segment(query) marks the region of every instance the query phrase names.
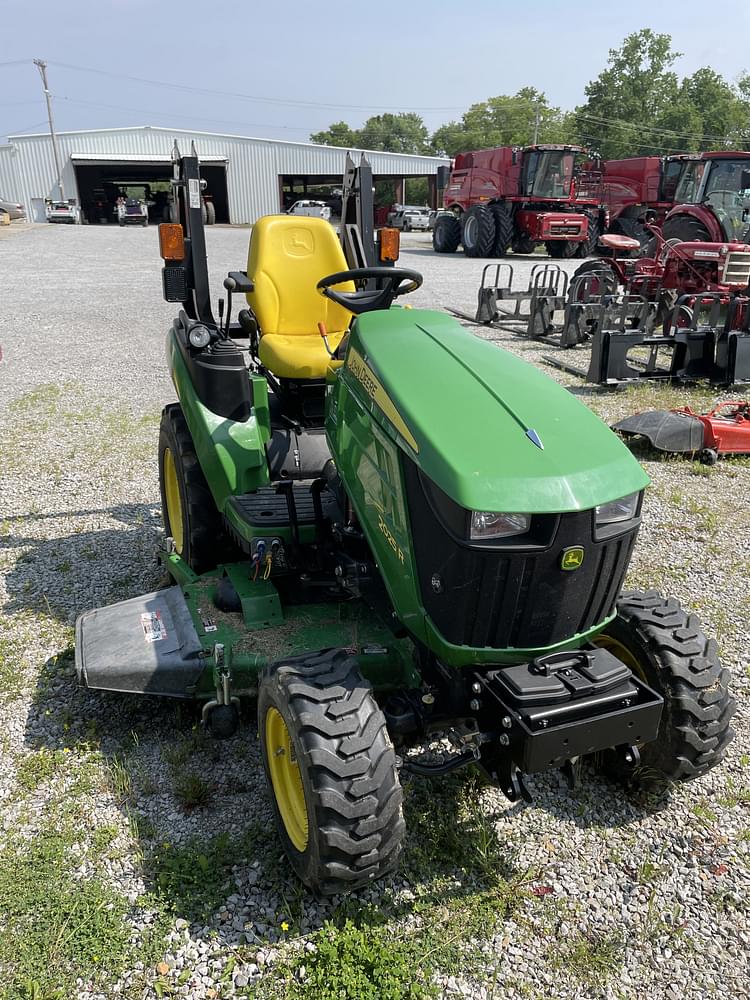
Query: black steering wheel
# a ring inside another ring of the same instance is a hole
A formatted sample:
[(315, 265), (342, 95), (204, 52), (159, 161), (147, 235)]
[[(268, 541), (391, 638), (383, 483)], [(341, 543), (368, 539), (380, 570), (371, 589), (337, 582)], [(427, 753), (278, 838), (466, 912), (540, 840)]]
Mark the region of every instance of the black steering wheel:
[[(423, 275), (410, 269), (386, 267), (367, 267), (353, 269), (332, 274), (321, 279), (316, 286), (320, 293), (356, 315), (370, 311), (388, 309), (396, 297), (413, 292), (423, 284)], [(333, 286), (350, 281), (359, 282), (374, 281), (377, 287), (371, 289), (365, 288), (353, 292), (333, 291)]]

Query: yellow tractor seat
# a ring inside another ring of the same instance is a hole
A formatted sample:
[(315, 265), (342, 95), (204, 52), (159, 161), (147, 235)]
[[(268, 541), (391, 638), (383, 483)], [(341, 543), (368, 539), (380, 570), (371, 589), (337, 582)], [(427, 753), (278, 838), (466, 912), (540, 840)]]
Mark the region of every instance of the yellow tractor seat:
[[(278, 377), (293, 379), (323, 379), (330, 359), (317, 327), (324, 322), (331, 351), (337, 347), (349, 326), (352, 313), (320, 294), (316, 288), (317, 282), (326, 275), (349, 269), (333, 227), (321, 218), (274, 215), (261, 217), (253, 227), (248, 256), (247, 275), (254, 283), (254, 290), (246, 295), (247, 301), (258, 321), (260, 332), (259, 359), (266, 368)], [(342, 291), (356, 291), (352, 281), (334, 287)]]

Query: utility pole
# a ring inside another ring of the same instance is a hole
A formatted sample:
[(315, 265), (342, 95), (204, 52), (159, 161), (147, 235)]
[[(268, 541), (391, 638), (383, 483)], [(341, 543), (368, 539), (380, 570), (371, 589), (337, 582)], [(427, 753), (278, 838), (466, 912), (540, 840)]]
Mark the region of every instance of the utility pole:
[(63, 202), (65, 198), (62, 179), (62, 169), (56, 135), (54, 129), (51, 96), (48, 86), (46, 71), (47, 64), (44, 60), (34, 59), (34, 63), (38, 68), (40, 72), (43, 84), (43, 91), (46, 99), (50, 131), (57, 174), (57, 185), (59, 189), (60, 198)]
[(535, 119), (534, 126), (533, 145), (538, 145), (538, 139), (540, 123), (540, 105), (538, 102), (535, 107)]

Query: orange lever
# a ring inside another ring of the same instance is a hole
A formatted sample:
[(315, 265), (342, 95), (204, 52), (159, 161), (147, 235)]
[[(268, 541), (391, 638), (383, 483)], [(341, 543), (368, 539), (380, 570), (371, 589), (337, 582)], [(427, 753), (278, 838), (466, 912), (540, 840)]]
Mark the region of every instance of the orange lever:
[(327, 335), (327, 330), (325, 322), (320, 321), (317, 325), (320, 334), (325, 346), (326, 350), (330, 357), (334, 356), (329, 346)]

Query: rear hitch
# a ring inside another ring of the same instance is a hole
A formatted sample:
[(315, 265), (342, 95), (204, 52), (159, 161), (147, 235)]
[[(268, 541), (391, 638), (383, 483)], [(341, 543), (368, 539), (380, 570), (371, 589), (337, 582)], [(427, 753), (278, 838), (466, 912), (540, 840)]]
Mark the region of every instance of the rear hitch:
[(216, 689), (216, 698), (205, 703), (202, 709), (202, 723), (215, 739), (227, 739), (235, 735), (239, 725), (239, 717), (240, 701), (238, 697), (231, 695), (231, 673), (225, 650), (224, 644), (216, 643), (214, 647), (214, 678)]

